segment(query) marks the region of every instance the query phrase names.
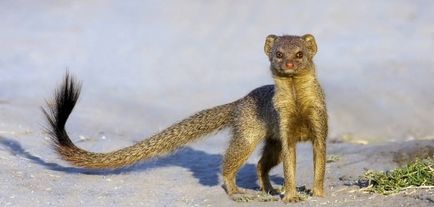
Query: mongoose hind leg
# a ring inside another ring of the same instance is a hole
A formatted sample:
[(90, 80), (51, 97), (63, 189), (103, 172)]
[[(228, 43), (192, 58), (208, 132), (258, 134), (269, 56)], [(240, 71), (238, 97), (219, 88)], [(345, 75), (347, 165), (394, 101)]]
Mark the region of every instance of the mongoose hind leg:
[(269, 176), (269, 172), (270, 170), (281, 162), (280, 156), (282, 148), (280, 140), (270, 138), (266, 140), (262, 156), (258, 163), (257, 168), (257, 173), (260, 187), (263, 192), (273, 194), (271, 195), (279, 194), (279, 191), (273, 188), (270, 182)]
[(254, 150), (259, 140), (263, 137), (261, 132), (260, 134), (254, 130), (240, 130), (234, 129), (233, 137), (231, 141), (224, 157), (223, 166), (223, 171), (224, 185), (229, 196), (236, 194), (242, 194), (246, 192), (238, 187), (237, 188), (236, 181), (236, 177), (237, 173), (247, 160), (251, 154)]

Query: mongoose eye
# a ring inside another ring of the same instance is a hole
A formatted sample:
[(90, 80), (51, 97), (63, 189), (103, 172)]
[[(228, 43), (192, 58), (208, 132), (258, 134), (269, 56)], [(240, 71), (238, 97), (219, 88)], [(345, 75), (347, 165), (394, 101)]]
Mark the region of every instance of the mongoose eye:
[(303, 57), (303, 53), (300, 51), (301, 52), (297, 52), (296, 55), (297, 58), (302, 58)]
[(276, 57), (278, 58), (282, 58), (283, 57), (283, 53), (278, 51), (276, 53)]

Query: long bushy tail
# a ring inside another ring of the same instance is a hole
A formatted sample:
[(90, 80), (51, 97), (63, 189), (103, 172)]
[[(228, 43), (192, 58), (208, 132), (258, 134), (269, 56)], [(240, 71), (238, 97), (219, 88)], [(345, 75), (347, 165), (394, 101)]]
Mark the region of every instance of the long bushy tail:
[(56, 90), (54, 103), (48, 104), (47, 109), (42, 108), (43, 112), (48, 120), (48, 131), (55, 149), (60, 155), (65, 160), (76, 166), (87, 168), (117, 168), (127, 166), (135, 163), (139, 161), (162, 155), (168, 154), (185, 145), (199, 138), (222, 129), (230, 125), (232, 121), (232, 114), (235, 102), (215, 107), (201, 111), (140, 142), (134, 145), (108, 153), (96, 153), (87, 151), (79, 148), (71, 141), (65, 129), (65, 124), (75, 105), (79, 97), (81, 85), (67, 74), (60, 88)]

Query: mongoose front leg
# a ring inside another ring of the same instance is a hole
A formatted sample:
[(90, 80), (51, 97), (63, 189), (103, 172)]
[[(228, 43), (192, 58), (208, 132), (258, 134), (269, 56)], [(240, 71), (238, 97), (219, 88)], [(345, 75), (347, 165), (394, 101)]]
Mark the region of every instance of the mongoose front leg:
[(320, 110), (312, 114), (311, 125), (312, 125), (313, 137), (312, 143), (313, 145), (314, 176), (314, 180), (313, 195), (315, 196), (324, 197), (324, 178), (325, 174), (326, 156), (326, 145), (327, 129), (327, 120), (326, 113)]
[(291, 202), (295, 202), (302, 201), (298, 194), (296, 190), (296, 179), (295, 175), (296, 169), (296, 142), (294, 139), (292, 131), (294, 125), (291, 119), (291, 113), (285, 113), (285, 111), (281, 111), (280, 114), (281, 119), (279, 124), (280, 132), (280, 137), (282, 145), (281, 159), (283, 163), (284, 177), (284, 188), (285, 192), (282, 200), (286, 203)]
[(282, 157), (284, 172), (284, 186), (285, 192), (284, 196), (282, 200), (286, 203), (291, 202), (297, 202), (301, 201), (301, 197), (298, 194), (296, 190), (296, 180), (295, 176), (296, 168), (296, 143), (294, 142), (283, 142), (282, 140)]
[(282, 148), (280, 140), (275, 139), (271, 138), (267, 138), (266, 142), (264, 147), (262, 156), (258, 163), (257, 169), (257, 173), (260, 187), (263, 192), (273, 194), (271, 195), (278, 194), (278, 191), (272, 187), (269, 177), (269, 171), (274, 167), (280, 163), (281, 161), (280, 157)]
[(324, 181), (325, 173), (326, 153), (326, 143), (320, 140), (315, 140), (313, 141), (314, 173), (314, 181), (313, 194), (314, 196), (323, 197), (324, 195)]

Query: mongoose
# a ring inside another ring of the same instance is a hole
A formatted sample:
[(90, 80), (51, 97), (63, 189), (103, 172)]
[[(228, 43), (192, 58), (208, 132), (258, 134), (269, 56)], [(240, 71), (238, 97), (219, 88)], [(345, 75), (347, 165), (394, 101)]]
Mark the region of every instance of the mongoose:
[(187, 144), (204, 136), (228, 127), (232, 128), (232, 137), (224, 158), (222, 170), (225, 190), (232, 197), (245, 192), (236, 186), (236, 175), (259, 143), (265, 142), (262, 156), (257, 166), (257, 172), (261, 191), (272, 193), (277, 191), (271, 186), (268, 173), (271, 169), (283, 161), (284, 173), (284, 202), (296, 202), (300, 200), (296, 190), (295, 174), (296, 164), (296, 142), (311, 141), (313, 145), (314, 169), (314, 177), (313, 196), (324, 196), (323, 188), (326, 158), (327, 116), (324, 94), (316, 77), (314, 64), (312, 60), (317, 51), (317, 47), (314, 37), (309, 34), (301, 36), (282, 36), (270, 35), (266, 38), (264, 50), (270, 61), (270, 68), (275, 85), (266, 85), (255, 89), (242, 98), (230, 103), (203, 110), (134, 145), (108, 153), (96, 153), (87, 151), (76, 146), (70, 139), (65, 129), (65, 124), (79, 97), (81, 86), (75, 79), (67, 74), (60, 88), (56, 91), (54, 104), (49, 105), (43, 111), (49, 123), (48, 131), (55, 149), (63, 159), (76, 166), (86, 168), (119, 168), (158, 156), (166, 155)]

